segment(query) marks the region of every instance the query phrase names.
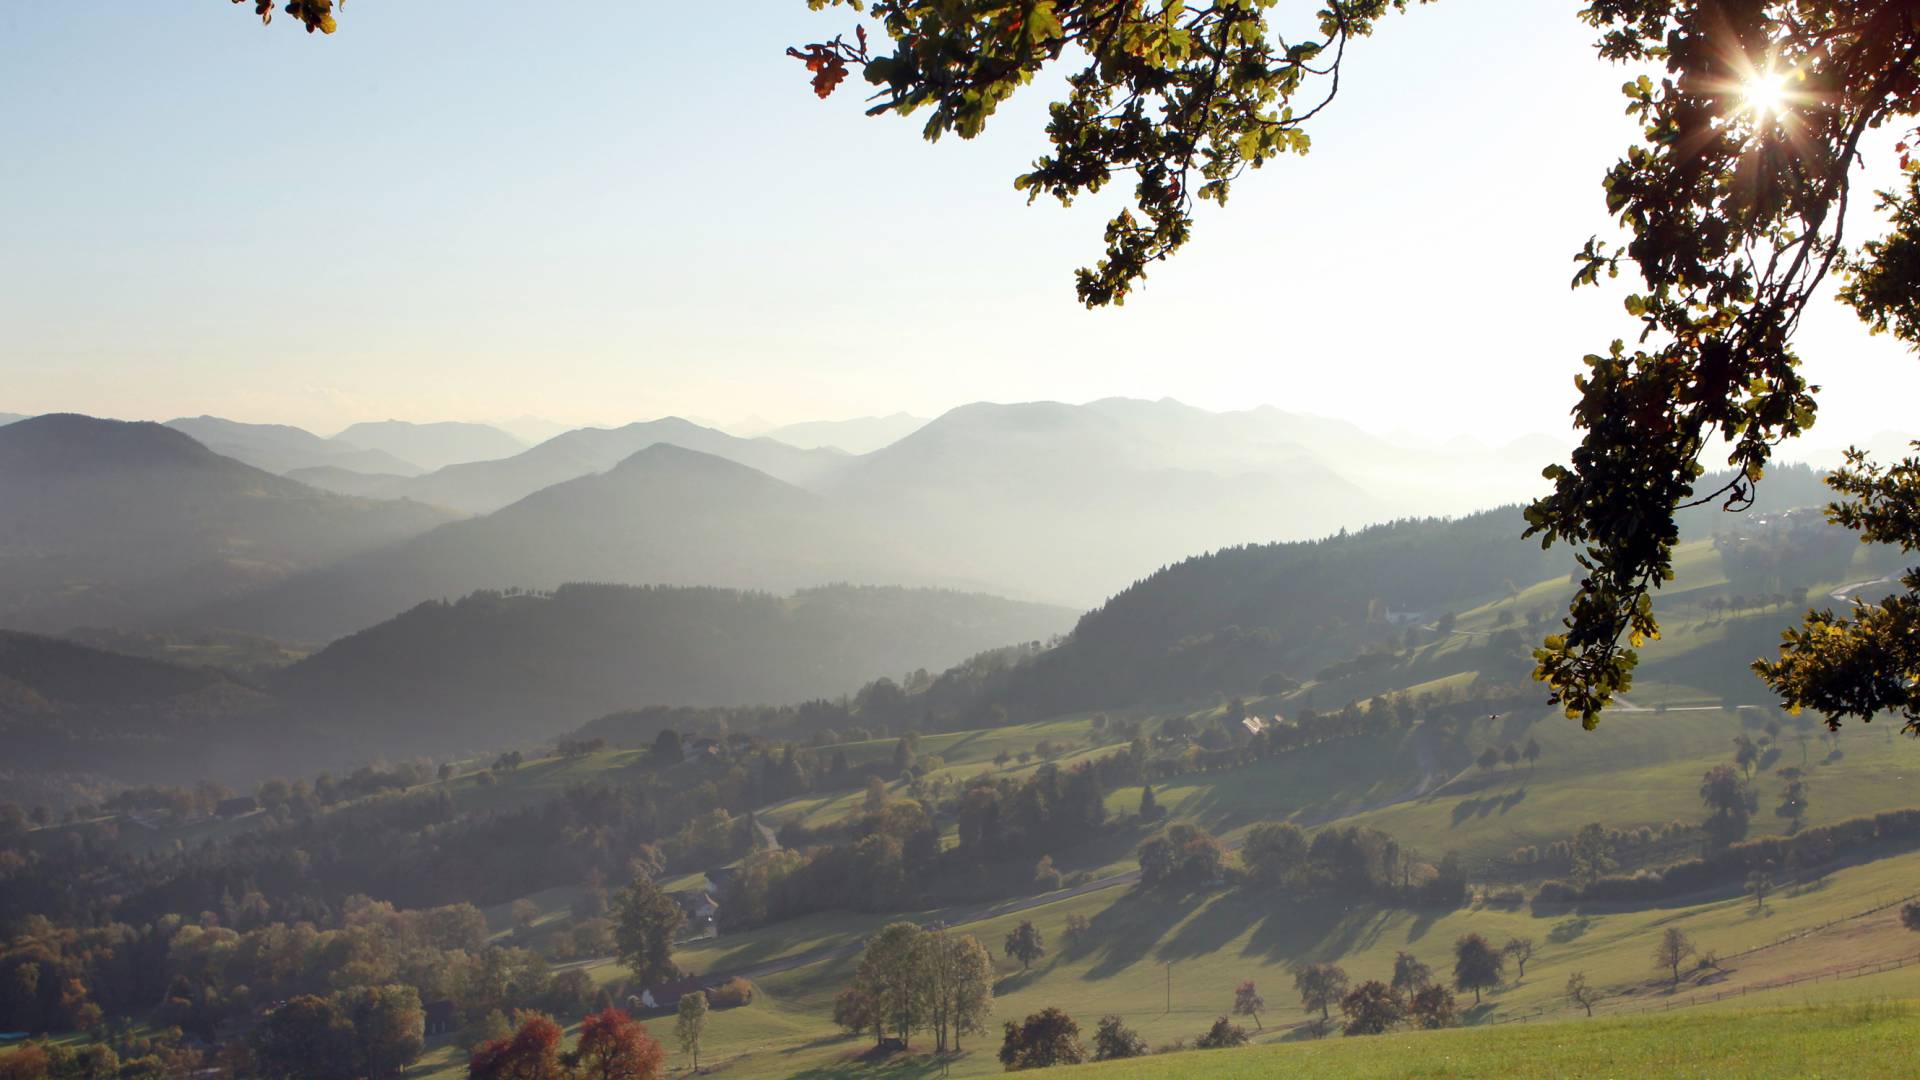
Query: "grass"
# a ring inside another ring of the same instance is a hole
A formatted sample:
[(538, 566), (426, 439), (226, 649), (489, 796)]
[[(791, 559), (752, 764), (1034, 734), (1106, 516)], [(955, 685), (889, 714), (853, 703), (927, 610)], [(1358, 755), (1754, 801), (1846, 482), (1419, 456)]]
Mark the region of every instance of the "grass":
[(1207, 1052), (1204, 1058), (1182, 1055), (1097, 1064), (1062, 1071), (1059, 1076), (1096, 1080), (1153, 1080), (1204, 1074), (1224, 1080), (1279, 1076), (1294, 1078), (1339, 1077), (1616, 1077), (1634, 1075), (1697, 1077), (1895, 1078), (1912, 1076), (1920, 1044), (1920, 1009), (1909, 1002), (1842, 1006), (1814, 1006), (1729, 1013), (1662, 1016), (1631, 1021), (1600, 1020), (1337, 1039), (1307, 1044)]
[[(1578, 1017), (1559, 995), (1569, 973), (1580, 971), (1611, 996), (1592, 1026), (1646, 1024), (1767, 1004), (1846, 1001), (1920, 991), (1920, 966), (1852, 980), (1803, 984), (1667, 1014), (1656, 1011), (1666, 1002), (1765, 982), (1792, 971), (1920, 950), (1920, 936), (1899, 928), (1890, 909), (1771, 948), (1748, 950), (1890, 901), (1920, 888), (1920, 852), (1839, 869), (1811, 888), (1772, 896), (1763, 909), (1735, 892), (1645, 909), (1504, 909), (1481, 906), (1446, 912), (1394, 910), (1324, 901), (1296, 902), (1243, 890), (1172, 898), (1113, 889), (962, 927), (997, 953), (996, 1007), (990, 1027), (1049, 1005), (1063, 1007), (1089, 1031), (1100, 1014), (1118, 1013), (1156, 1045), (1195, 1036), (1229, 1007), (1237, 982), (1254, 978), (1269, 1001), (1260, 1041), (1297, 1041), (1300, 1015), (1291, 987), (1291, 970), (1302, 961), (1339, 962), (1354, 980), (1387, 975), (1397, 950), (1409, 949), (1444, 975), (1456, 937), (1476, 931), (1497, 942), (1528, 935), (1538, 946), (1524, 978), (1487, 995), (1481, 1007), (1464, 1000), (1470, 1024), (1533, 1047), (1541, 1023), (1487, 1026), (1503, 1018), (1547, 1022)], [(766, 977), (754, 1006), (714, 1015), (702, 1057), (726, 1077), (905, 1076), (933, 1062), (907, 1057), (881, 1067), (855, 1062), (865, 1043), (839, 1036), (829, 1023), (832, 996), (848, 981), (854, 962), (843, 958)], [(710, 972), (859, 937), (890, 916), (824, 916), (702, 944), (677, 954), (690, 967)], [(1726, 959), (1707, 987), (1688, 982), (1677, 997), (1656, 981), (1651, 956), (1654, 939), (1671, 925)], [(1373, 1059), (1347, 1059), (1350, 1044), (1447, 1046), (1451, 1036), (1397, 1036), (1381, 1040), (1333, 1040), (1305, 1049), (1303, 1069), (1322, 1059), (1372, 1076)], [(1028, 973), (998, 954), (1001, 939), (1022, 919), (1033, 919), (1048, 940), (1050, 953)], [(1786, 1076), (1814, 1059), (1782, 1045), (1732, 1068), (1777, 1068)], [(1494, 1058), (1446, 1075), (1544, 1075), (1524, 1058)], [(999, 1072), (985, 1040), (946, 1064), (954, 1076)], [(1085, 944), (1069, 949), (1061, 939), (1069, 915), (1088, 917), (1093, 929)], [(1164, 1059), (1185, 1069), (1225, 1067), (1230, 1057)], [(659, 1036), (669, 1031), (671, 1018), (653, 1023)], [(1292, 1057), (1262, 1067), (1294, 1069)], [(1635, 1053), (1657, 1054), (1657, 1039)]]

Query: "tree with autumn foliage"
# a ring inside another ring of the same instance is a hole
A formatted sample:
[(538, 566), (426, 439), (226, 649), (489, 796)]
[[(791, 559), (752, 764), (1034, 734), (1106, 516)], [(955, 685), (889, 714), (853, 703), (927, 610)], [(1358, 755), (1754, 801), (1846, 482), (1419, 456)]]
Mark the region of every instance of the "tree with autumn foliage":
[(562, 1029), (550, 1018), (541, 1014), (534, 1014), (527, 1017), (516, 1032), (510, 1036), (490, 1041), (477, 1048), (471, 1056), (468, 1070), (469, 1080), (564, 1080), (567, 1072), (561, 1060)]
[(579, 1080), (658, 1080), (665, 1075), (665, 1050), (648, 1032), (644, 1025), (634, 1020), (624, 1011), (608, 1008), (589, 1015), (583, 1020), (578, 1045), (572, 1057), (574, 1073)]

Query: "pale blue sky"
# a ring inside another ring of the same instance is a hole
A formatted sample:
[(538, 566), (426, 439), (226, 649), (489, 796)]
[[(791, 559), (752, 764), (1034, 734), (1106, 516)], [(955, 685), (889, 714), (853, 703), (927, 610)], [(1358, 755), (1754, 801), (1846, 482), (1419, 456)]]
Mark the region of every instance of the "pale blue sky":
[[(1316, 151), (1244, 179), (1226, 213), (1206, 213), (1193, 244), (1122, 311), (1084, 312), (1072, 299), (1071, 270), (1096, 254), (1105, 206), (1027, 208), (1010, 179), (1043, 145), (1044, 98), (1027, 92), (977, 142), (922, 143), (916, 120), (866, 119), (854, 94), (817, 102), (784, 46), (846, 29), (847, 13), (809, 14), (803, 0), (571, 6), (354, 0), (330, 40), (258, 22), (223, 0), (131, 6), (106, 0), (0, 5), (0, 410), (156, 417), (205, 412), (333, 430), (360, 419), (542, 415), (570, 423), (612, 423), (669, 413), (781, 421), (909, 410), (925, 415), (965, 401), (1165, 395), (1221, 410), (1261, 404), (1491, 441), (1563, 428), (1579, 356), (1632, 329), (1612, 296), (1566, 289), (1572, 251), (1605, 224), (1597, 179), (1629, 138), (1616, 91), (1624, 75), (1595, 61), (1572, 1), (1450, 0), (1394, 20), (1352, 52), (1343, 98), (1315, 131)], [(1812, 378), (1827, 385), (1828, 426), (1910, 427), (1920, 363), (1825, 304), (1803, 338)]]

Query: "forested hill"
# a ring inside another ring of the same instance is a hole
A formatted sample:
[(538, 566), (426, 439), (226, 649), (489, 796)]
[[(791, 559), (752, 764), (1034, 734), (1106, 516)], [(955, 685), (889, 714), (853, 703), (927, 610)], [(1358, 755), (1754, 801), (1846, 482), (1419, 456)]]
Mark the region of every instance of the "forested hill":
[(572, 584), (547, 593), (478, 592), (455, 602), (428, 602), (384, 623), (347, 637), (283, 672), (276, 686), (289, 703), (343, 730), (377, 730), (389, 744), (416, 743), (423, 747), (478, 746), (555, 734), (600, 713), (646, 705), (727, 705), (784, 703), (851, 692), (868, 680), (929, 668), (937, 671), (985, 648), (1052, 637), (1072, 625), (1071, 610), (945, 590), (842, 586), (807, 589), (788, 597), (723, 589)]
[(7, 752), (0, 768), (36, 772), (83, 770), (102, 774), (191, 779), (224, 773), (248, 738), (276, 733), (284, 738), (272, 699), (258, 688), (220, 672), (124, 655), (38, 635), (0, 630), (0, 740)]
[(1081, 618), (1070, 638), (1013, 674), (1007, 702), (1019, 714), (1035, 714), (1176, 698), (1219, 690), (1252, 690), (1270, 676), (1300, 680), (1371, 645), (1387, 645), (1410, 622), (1426, 623), (1572, 569), (1566, 550), (1543, 551), (1535, 541), (1523, 540), (1519, 508), (1507, 507), (1454, 520), (1401, 521), (1315, 541), (1234, 547), (1184, 560), (1138, 582)]
[(295, 573), (419, 535), (451, 519), (446, 512), (416, 504), (355, 499), (327, 493), (215, 454), (187, 435), (158, 424), (117, 422), (73, 415), (46, 415), (0, 427), (0, 626), (57, 632), (79, 625), (142, 625)]

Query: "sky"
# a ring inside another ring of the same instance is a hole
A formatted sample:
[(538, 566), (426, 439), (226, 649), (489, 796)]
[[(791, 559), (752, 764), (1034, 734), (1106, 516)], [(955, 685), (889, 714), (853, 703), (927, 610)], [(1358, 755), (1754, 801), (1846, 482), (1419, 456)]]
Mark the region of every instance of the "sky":
[[(850, 29), (849, 12), (809, 13), (803, 0), (571, 6), (355, 0), (329, 38), (216, 1), (135, 7), (104, 0), (0, 6), (0, 410), (156, 418), (206, 413), (332, 432), (358, 420), (544, 417), (564, 424), (613, 424), (674, 413), (740, 426), (909, 411), (926, 417), (966, 402), (1168, 396), (1220, 411), (1263, 405), (1349, 419), (1367, 428), (1501, 442), (1532, 433), (1564, 434), (1580, 357), (1633, 330), (1615, 291), (1567, 289), (1573, 251), (1608, 227), (1598, 179), (1632, 137), (1618, 90), (1625, 73), (1597, 61), (1572, 3), (1447, 0), (1394, 18), (1350, 51), (1341, 97), (1313, 130), (1314, 151), (1243, 178), (1226, 210), (1203, 212), (1193, 242), (1122, 309), (1087, 312), (1074, 301), (1072, 270), (1096, 257), (1111, 199), (1029, 206), (1011, 180), (1044, 146), (1046, 85), (1027, 88), (973, 141), (922, 142), (917, 119), (867, 118), (855, 93), (817, 101), (785, 47)], [(1810, 315), (1800, 340), (1810, 378), (1825, 388), (1818, 444), (1912, 426), (1920, 362), (1828, 302)]]

